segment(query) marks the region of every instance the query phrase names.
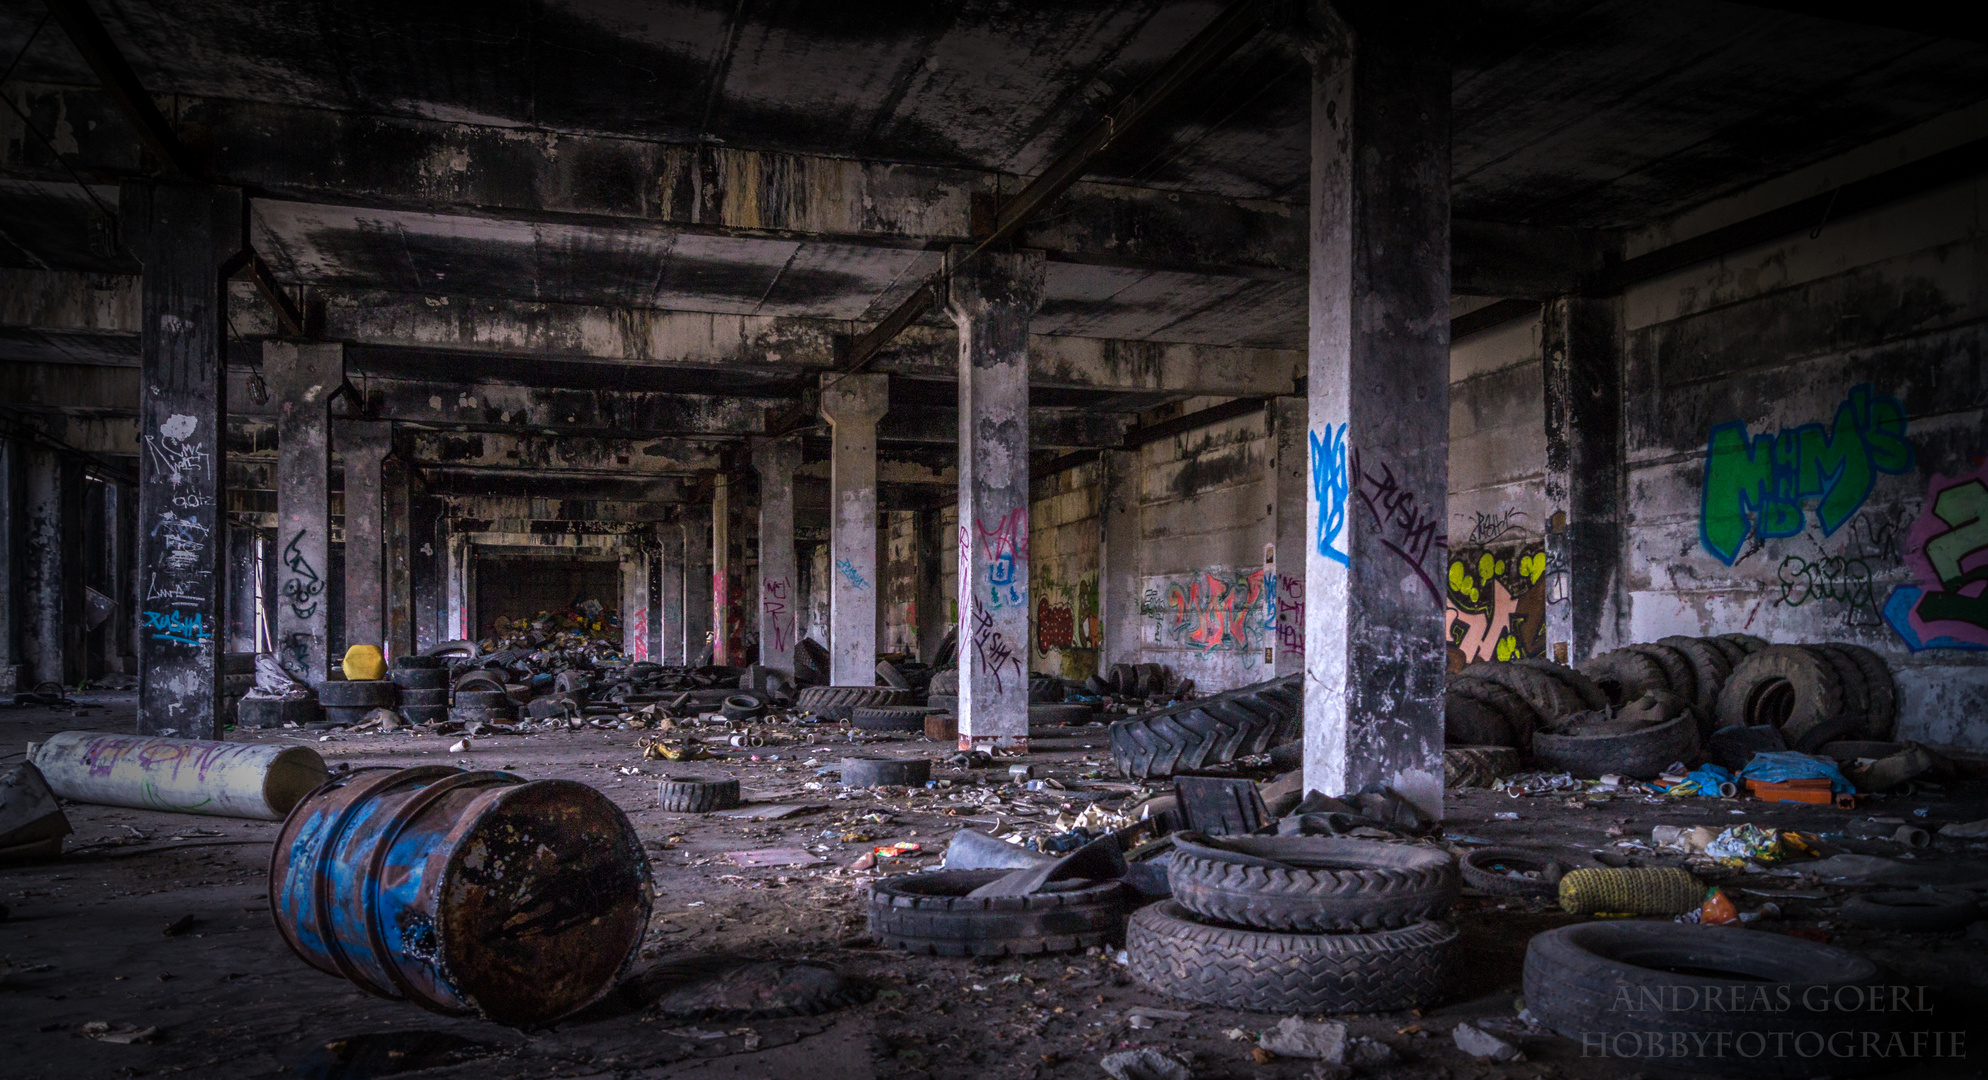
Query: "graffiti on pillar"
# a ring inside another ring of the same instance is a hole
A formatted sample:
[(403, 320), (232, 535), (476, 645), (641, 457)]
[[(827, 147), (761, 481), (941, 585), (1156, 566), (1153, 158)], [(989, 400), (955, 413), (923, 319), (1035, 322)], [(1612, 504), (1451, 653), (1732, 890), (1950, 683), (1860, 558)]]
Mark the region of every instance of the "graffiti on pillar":
[(854, 588), (858, 590), (867, 590), (871, 587), (870, 583), (853, 561), (845, 557), (837, 560), (835, 566), (837, 573)]
[(162, 480), (171, 492), (164, 502), (172, 508), (159, 513), (145, 533), (151, 542), (145, 602), (140, 611), (141, 627), (152, 641), (200, 648), (212, 640), (202, 609), (214, 597), (207, 548), (212, 539), (211, 528), (197, 512), (214, 501), (201, 485), (212, 464), (211, 455), (197, 436), (198, 420), (189, 414), (173, 414), (160, 424), (157, 432), (144, 435), (145, 451), (153, 467), (154, 481)]
[(1913, 468), (1914, 450), (1907, 438), (1904, 408), (1896, 399), (1874, 395), (1870, 384), (1855, 386), (1840, 406), (1830, 427), (1815, 422), (1750, 437), (1744, 420), (1714, 426), (1708, 438), (1703, 474), (1700, 529), (1702, 546), (1728, 566), (1738, 559), (1745, 541), (1798, 535), (1807, 525), (1806, 503), (1814, 499), (1816, 519), (1826, 538), (1851, 519), (1865, 503), (1879, 474), (1902, 474)]
[(1385, 461), (1370, 459), (1368, 463), (1377, 468), (1378, 472), (1365, 468), (1358, 450), (1351, 452), (1350, 474), (1361, 502), (1372, 515), (1379, 530), (1378, 538), (1381, 544), (1396, 555), (1414, 572), (1434, 600), (1441, 604), (1444, 596), (1428, 566), (1440, 566), (1447, 546), (1447, 535), (1437, 531), (1440, 519), (1428, 502), (1400, 484), (1391, 467)]
[(1327, 425), (1322, 432), (1309, 432), (1310, 462), (1314, 501), (1316, 505), (1316, 547), (1319, 555), (1344, 565), (1349, 565), (1349, 555), (1344, 543), (1344, 532), (1350, 488), (1346, 446), (1347, 424)]
[(1449, 670), (1453, 673), (1469, 663), (1544, 656), (1547, 600), (1548, 555), (1543, 548), (1498, 550), (1480, 549), (1457, 553), (1448, 560), (1448, 596), (1445, 615)]
[(1303, 656), (1305, 651), (1305, 619), (1304, 578), (1301, 574), (1275, 575), (1272, 581), (1271, 591), (1276, 607), (1275, 624), (1278, 650), (1285, 655)]
[(763, 581), (761, 585), (761, 633), (766, 636), (776, 654), (785, 655), (793, 646), (793, 627), (790, 612), (791, 583), (786, 579), (780, 578)]
[(631, 622), (631, 631), (632, 647), (630, 651), (631, 659), (641, 661), (650, 659), (649, 650), (649, 633), (650, 625), (647, 605), (636, 607)]
[(1021, 656), (1004, 634), (995, 627), (992, 613), (976, 596), (971, 603), (970, 639), (974, 648), (976, 670), (990, 674), (994, 681), (995, 693), (1001, 693), (1008, 679), (1020, 681), (1025, 678)]
[[(183, 414), (174, 414), (161, 424), (157, 435), (145, 435), (147, 451), (157, 472), (163, 475), (169, 485), (176, 489), (186, 487), (207, 470), (210, 460), (209, 453), (193, 438), (198, 423), (195, 417)], [(176, 492), (174, 504), (183, 508), (191, 508), (206, 504), (210, 500), (203, 494), (195, 492)]]
[(1200, 653), (1229, 652), (1256, 653), (1276, 631), (1276, 612), (1272, 602), (1274, 583), (1266, 568), (1259, 566), (1244, 570), (1212, 568), (1179, 577), (1162, 577), (1146, 590), (1141, 605), (1142, 615), (1153, 621), (1159, 640), (1177, 643)]
[(974, 527), (987, 559), (986, 583), (992, 607), (997, 610), (1006, 607), (1028, 607), (1026, 571), (1029, 556), (1029, 528), (1027, 507), (1016, 507), (990, 529), (984, 522), (976, 521)]
[(1917, 581), (1894, 590), (1883, 608), (1885, 619), (1913, 651), (1928, 649), (1988, 649), (1988, 459), (1978, 459), (1974, 473), (1957, 477), (1936, 474), (1930, 481), (1923, 509), (1905, 539), (1905, 559)]
[(160, 611), (146, 610), (141, 613), (141, 627), (150, 633), (154, 640), (166, 641), (189, 645), (198, 645), (209, 636), (205, 630), (203, 616), (198, 612), (187, 613), (175, 610)]
[(282, 555), (284, 568), (288, 571), (280, 588), (280, 593), (296, 618), (304, 620), (313, 618), (319, 609), (319, 599), (325, 591), (327, 585), (298, 546), (308, 531), (300, 528), (284, 547)]

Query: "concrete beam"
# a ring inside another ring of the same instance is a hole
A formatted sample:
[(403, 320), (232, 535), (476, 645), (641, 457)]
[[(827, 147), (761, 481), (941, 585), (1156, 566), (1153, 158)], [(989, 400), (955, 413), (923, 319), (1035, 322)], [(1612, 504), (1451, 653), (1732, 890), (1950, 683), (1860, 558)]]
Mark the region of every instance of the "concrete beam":
[(645, 439), (607, 438), (573, 434), (555, 436), (482, 432), (428, 432), (415, 432), (403, 441), (414, 464), (462, 469), (529, 470), (574, 475), (605, 473), (620, 476), (655, 476), (694, 475), (724, 467), (723, 458), (712, 444), (686, 439)]
[[(1132, 421), (1130, 416), (1089, 410), (1052, 408), (1030, 408), (1028, 412), (1030, 447), (1039, 449), (1116, 447), (1123, 443)], [(959, 411), (957, 407), (921, 406), (916, 409), (887, 414), (878, 424), (878, 442), (905, 442), (957, 444), (959, 435)]]

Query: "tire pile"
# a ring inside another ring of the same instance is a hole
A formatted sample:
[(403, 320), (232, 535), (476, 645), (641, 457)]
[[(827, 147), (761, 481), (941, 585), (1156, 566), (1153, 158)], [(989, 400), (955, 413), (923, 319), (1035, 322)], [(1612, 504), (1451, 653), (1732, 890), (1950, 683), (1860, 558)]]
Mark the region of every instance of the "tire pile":
[(1292, 1015), (1388, 1011), (1418, 1007), (1441, 998), (1453, 973), (1457, 928), (1445, 919), (1460, 890), (1456, 862), (1438, 848), (1352, 839), (1295, 836), (1207, 838), (1194, 833), (1179, 833), (1169, 873), (1173, 898), (1134, 912), (1126, 931), (1127, 962), (1134, 979), (1156, 992), (1219, 1007)]
[(1181, 703), (1111, 724), (1109, 738), (1114, 763), (1123, 775), (1136, 780), (1161, 778), (1262, 753), (1301, 737), (1303, 716), (1301, 675), (1292, 675)]

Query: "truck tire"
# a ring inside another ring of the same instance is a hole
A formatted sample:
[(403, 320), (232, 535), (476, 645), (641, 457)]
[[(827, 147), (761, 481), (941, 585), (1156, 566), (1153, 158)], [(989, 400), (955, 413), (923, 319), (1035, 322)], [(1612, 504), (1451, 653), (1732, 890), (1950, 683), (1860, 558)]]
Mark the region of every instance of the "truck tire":
[[(1205, 838), (1196, 833), (1177, 833), (1167, 878), (1175, 901), (1193, 916), (1258, 929), (1313, 932), (1380, 929), (1402, 926), (1447, 914), (1461, 889), (1454, 858), (1440, 849), (1357, 839), (1294, 836)], [(1279, 867), (1240, 864), (1223, 857), (1230, 853), (1281, 863)]]
[(852, 726), (858, 730), (883, 731), (923, 732), (925, 724), (925, 718), (931, 710), (922, 706), (879, 706), (855, 708), (852, 712)]
[(681, 813), (704, 813), (737, 807), (740, 802), (740, 786), (737, 779), (710, 779), (687, 777), (665, 777), (658, 782), (659, 806), (663, 811)]
[(1300, 675), (1290, 675), (1174, 706), (1111, 724), (1109, 736), (1114, 762), (1124, 775), (1136, 779), (1172, 776), (1176, 770), (1192, 770), (1260, 753), (1299, 737), (1302, 729)]
[(1717, 716), (1720, 726), (1775, 726), (1792, 748), (1805, 753), (1856, 730), (1862, 718), (1845, 715), (1842, 679), (1827, 658), (1797, 646), (1770, 646), (1750, 655), (1735, 668), (1719, 694)]
[(897, 759), (854, 757), (843, 757), (839, 767), (841, 785), (850, 788), (892, 787), (921, 787), (930, 780), (931, 762), (926, 759)]
[(1660, 639), (1658, 644), (1672, 648), (1684, 656), (1692, 666), (1695, 693), (1691, 700), (1701, 710), (1714, 713), (1722, 687), (1733, 669), (1724, 652), (1697, 638), (1673, 636)]
[(1829, 646), (1849, 658), (1859, 669), (1863, 676), (1869, 711), (1864, 724), (1848, 737), (1862, 740), (1883, 741), (1892, 737), (1897, 716), (1897, 694), (1895, 681), (1887, 662), (1878, 652), (1864, 646), (1850, 643), (1832, 642)]
[(841, 721), (849, 719), (856, 707), (904, 706), (914, 704), (912, 691), (888, 687), (832, 686), (810, 686), (801, 690), (797, 700), (797, 708), (826, 720)]
[(1595, 735), (1560, 735), (1540, 733), (1533, 740), (1533, 756), (1539, 763), (1583, 779), (1595, 779), (1610, 773), (1642, 779), (1656, 778), (1668, 765), (1693, 762), (1699, 748), (1697, 720), (1688, 712), (1666, 722), (1626, 733)]
[(1663, 665), (1655, 658), (1641, 651), (1624, 648), (1597, 656), (1582, 664), (1580, 670), (1592, 680), (1607, 696), (1610, 704), (1620, 706), (1641, 696), (1643, 692), (1653, 689), (1672, 690), (1671, 681)]
[(997, 869), (942, 871), (898, 875), (875, 882), (869, 890), (868, 929), (881, 945), (917, 953), (945, 956), (1003, 956), (1075, 951), (1116, 941), (1124, 932), (1128, 902), (1124, 885), (1116, 880), (1101, 882), (1078, 879), (1050, 884), (1045, 890), (1031, 895), (975, 897), (966, 894), (1013, 871)]
[[(1469, 850), (1458, 860), (1463, 884), (1490, 895), (1551, 898), (1557, 895), (1558, 881), (1566, 869), (1565, 864), (1541, 852), (1511, 847), (1486, 847)], [(1537, 873), (1537, 878), (1513, 877), (1508, 871)]]

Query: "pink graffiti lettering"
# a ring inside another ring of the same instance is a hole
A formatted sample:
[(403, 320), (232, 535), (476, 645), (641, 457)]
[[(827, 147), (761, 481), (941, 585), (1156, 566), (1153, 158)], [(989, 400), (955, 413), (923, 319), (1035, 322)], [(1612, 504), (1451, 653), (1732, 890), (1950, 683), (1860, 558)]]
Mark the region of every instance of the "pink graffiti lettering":
[(1260, 646), (1261, 638), (1273, 616), (1265, 587), (1267, 571), (1260, 567), (1225, 580), (1212, 571), (1204, 571), (1184, 583), (1169, 583), (1167, 603), (1172, 610), (1169, 632), (1203, 652), (1225, 649), (1252, 651)]

